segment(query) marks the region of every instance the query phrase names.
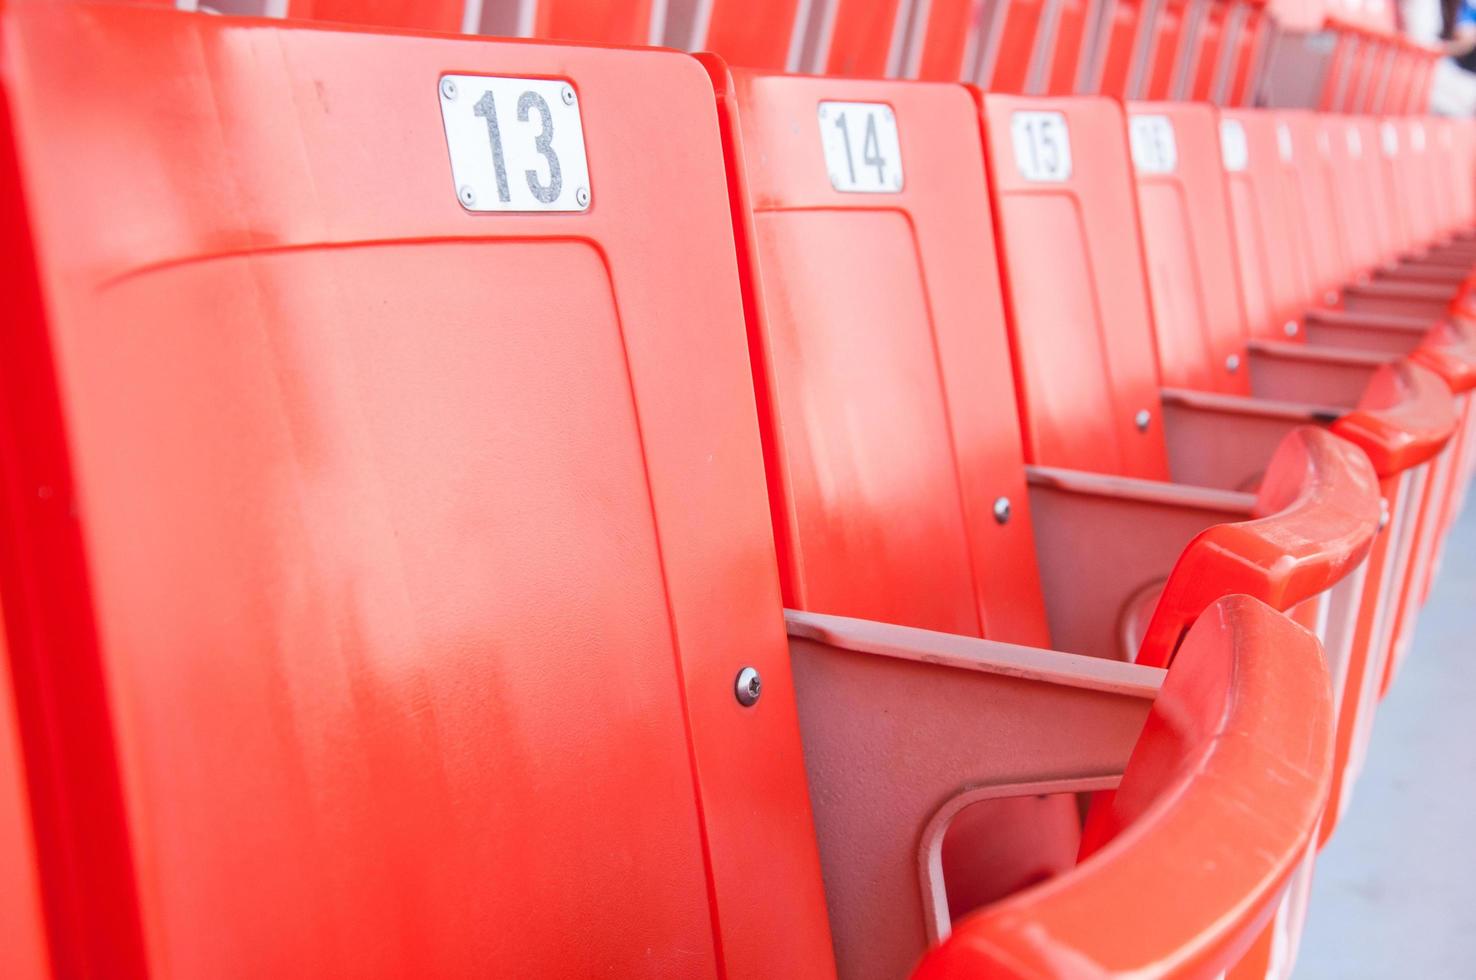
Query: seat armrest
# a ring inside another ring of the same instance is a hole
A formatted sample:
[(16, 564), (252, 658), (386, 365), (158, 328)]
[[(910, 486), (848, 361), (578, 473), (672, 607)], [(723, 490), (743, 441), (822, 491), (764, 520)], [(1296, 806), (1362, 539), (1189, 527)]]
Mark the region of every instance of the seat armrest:
[(1136, 661), (1157, 666), (1170, 663), (1185, 633), (1209, 605), (1228, 594), (1247, 594), (1284, 612), (1332, 588), (1364, 562), (1380, 527), (1381, 501), (1378, 478), (1366, 456), (1357, 447), (1323, 429), (1304, 427), (1289, 433), (1271, 460), (1257, 495), (1254, 520), (1210, 526), (1187, 545), (1169, 577), (1148, 626)]
[(1410, 359), (1440, 376), (1455, 393), (1463, 394), (1476, 388), (1476, 339), (1471, 338), (1461, 327), (1450, 321), (1441, 321), (1428, 332), (1420, 345), (1411, 352)]
[(1333, 431), (1363, 448), (1381, 477), (1404, 472), (1433, 458), (1453, 435), (1457, 422), (1456, 408), (1451, 390), (1441, 377), (1427, 368), (1406, 359), (1380, 368), (1374, 373), (1364, 397), (1356, 409), (1341, 416), (1329, 425)]
[(1072, 871), (969, 916), (915, 969), (913, 980), (956, 980), (1000, 976), (1215, 976), (1235, 964), (1271, 918), (1294, 870), (1310, 849), (1328, 790), (1333, 758), (1333, 709), (1327, 669), (1315, 636), (1278, 614), (1246, 597), (1230, 597), (1212, 606), (1195, 626), (1169, 672), (1113, 800), (1090, 815), (1083, 862)]
[(950, 923), (941, 873), (943, 837), (954, 815), (971, 803), (987, 798), (1099, 790), (1116, 787), (1165, 673), (1160, 669), (843, 617), (786, 610), (796, 698), (831, 927), (841, 975), (903, 976)]

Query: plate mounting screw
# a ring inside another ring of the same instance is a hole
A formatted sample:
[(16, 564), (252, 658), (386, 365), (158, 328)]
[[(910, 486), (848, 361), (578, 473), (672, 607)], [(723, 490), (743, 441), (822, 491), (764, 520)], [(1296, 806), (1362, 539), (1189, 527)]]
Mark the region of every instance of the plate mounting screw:
[(448, 100), (456, 100), (458, 93), (458, 89), (455, 81), (450, 78), (443, 78), (440, 83), (440, 92), (443, 97)]
[(1146, 409), (1142, 409), (1137, 412), (1134, 417), (1134, 423), (1139, 432), (1146, 432), (1149, 426), (1151, 419), (1151, 413)]
[(1284, 325), (1284, 332), (1289, 337), (1295, 337), (1298, 332), (1298, 326), (1296, 322), (1288, 320)]
[(1240, 365), (1240, 357), (1236, 354), (1230, 354), (1226, 360), (1226, 367), (1228, 372), (1233, 373), (1237, 372)]
[(571, 86), (565, 85), (561, 89), (561, 99), (565, 105), (573, 105), (576, 100), (575, 93)]
[(1008, 523), (1011, 517), (1012, 511), (1011, 503), (1008, 497), (1000, 496), (994, 501), (992, 509), (993, 515), (997, 523), (1002, 525)]
[(584, 187), (580, 187), (576, 190), (575, 197), (576, 201), (580, 208), (584, 208), (588, 206), (590, 201), (590, 195), (588, 190)]
[(757, 670), (749, 665), (740, 670), (735, 681), (735, 695), (739, 703), (745, 707), (751, 707), (757, 702), (761, 694), (762, 684), (760, 676)]
[(465, 207), (470, 208), (474, 206), (476, 202), (476, 196), (474, 190), (468, 185), (462, 185), (458, 191), (458, 198)]

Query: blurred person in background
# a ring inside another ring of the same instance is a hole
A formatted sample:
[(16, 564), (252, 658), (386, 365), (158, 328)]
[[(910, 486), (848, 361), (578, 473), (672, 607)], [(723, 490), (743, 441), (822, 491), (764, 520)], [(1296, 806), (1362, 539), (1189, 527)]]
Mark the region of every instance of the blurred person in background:
[(1450, 116), (1476, 116), (1476, 0), (1405, 0), (1400, 6), (1400, 15), (1407, 34), (1416, 40), (1438, 47), (1446, 56), (1437, 63), (1431, 87), (1431, 111)]

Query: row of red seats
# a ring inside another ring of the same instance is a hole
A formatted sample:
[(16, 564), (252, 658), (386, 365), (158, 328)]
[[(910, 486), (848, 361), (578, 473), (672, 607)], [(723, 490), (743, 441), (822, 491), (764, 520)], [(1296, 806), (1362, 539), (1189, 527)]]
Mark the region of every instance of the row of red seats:
[[(1470, 129), (1424, 119), (1375, 120), (975, 93), (959, 84), (782, 77), (664, 52), (372, 34), (108, 7), (20, 3), (4, 6), (4, 236), (15, 336), (0, 373), (7, 681), (0, 745), (6, 975), (394, 974), (872, 976), (932, 976), (1105, 972), (1264, 975), (1289, 968), (1315, 842), (1332, 829), (1470, 473), (1473, 358), (1461, 321), (1443, 319), (1475, 255)], [(1420, 192), (1438, 177), (1467, 187), (1453, 212)]]
[(1289, 45), (1288, 33), (1316, 32), (1330, 47), (1320, 55), (1320, 109), (1369, 113), (1422, 113), (1428, 107), (1431, 74), (1439, 53), (1396, 32), (1392, 3), (1312, 7), (1255, 0), (768, 0), (637, 0), (616, 4), (590, 0), (270, 0), (219, 0), (218, 9), (387, 27), (633, 45), (662, 44), (690, 51), (714, 51), (733, 64), (757, 69), (864, 77), (888, 77), (971, 82), (991, 91), (1034, 95), (1105, 94), (1126, 99), (1190, 99), (1234, 106), (1251, 105), (1276, 44)]

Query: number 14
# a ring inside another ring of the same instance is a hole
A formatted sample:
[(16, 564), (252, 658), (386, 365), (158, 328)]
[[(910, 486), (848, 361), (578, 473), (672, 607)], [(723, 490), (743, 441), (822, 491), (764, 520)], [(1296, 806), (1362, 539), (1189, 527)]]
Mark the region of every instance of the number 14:
[[(867, 113), (862, 151), (863, 155), (863, 164), (876, 167), (877, 182), (885, 184), (885, 161), (881, 154), (879, 138), (877, 133), (875, 113)], [(835, 125), (841, 131), (845, 152), (849, 179), (853, 184), (857, 179), (853, 160), (847, 114), (843, 112), (837, 115)]]

